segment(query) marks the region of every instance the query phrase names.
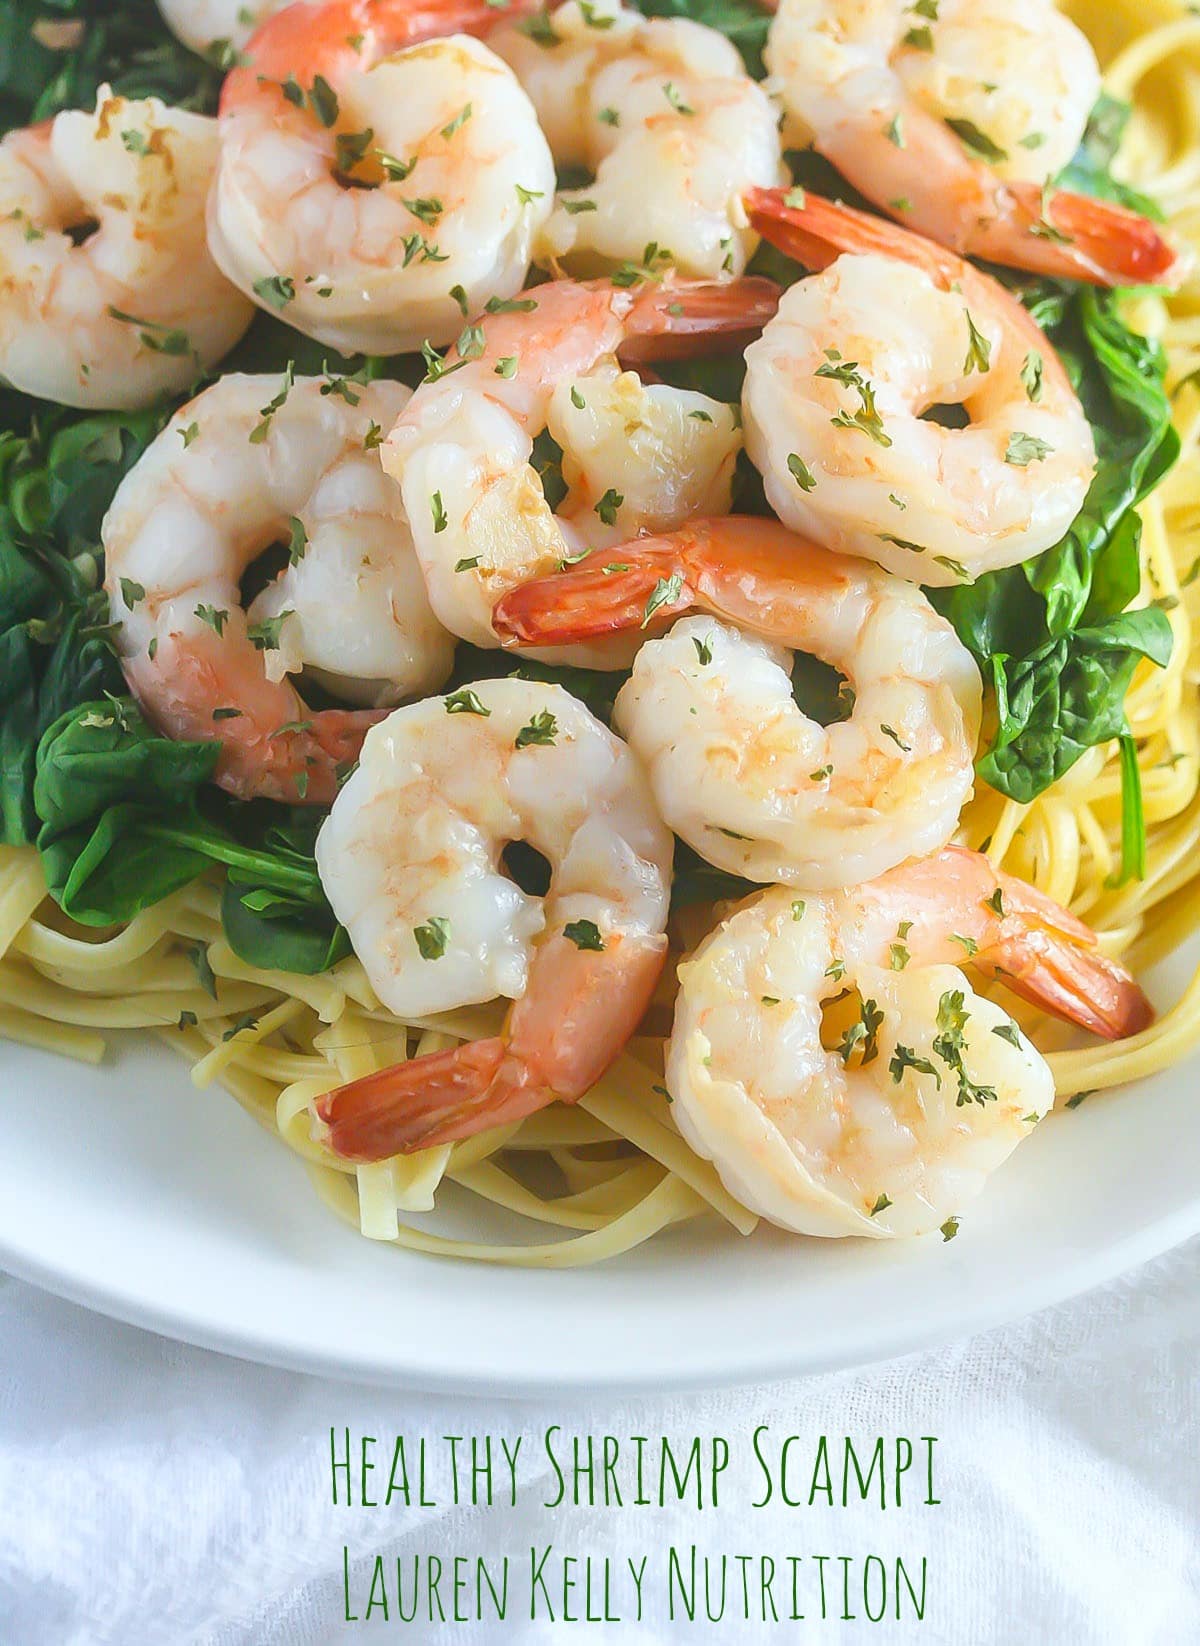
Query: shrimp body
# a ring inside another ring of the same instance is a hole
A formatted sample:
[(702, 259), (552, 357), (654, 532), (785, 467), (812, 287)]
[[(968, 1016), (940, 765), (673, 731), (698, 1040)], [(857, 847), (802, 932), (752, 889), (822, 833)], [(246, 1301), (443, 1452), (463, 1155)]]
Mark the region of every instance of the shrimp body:
[(668, 1051), (666, 1079), (678, 1128), (698, 1152), (714, 1161), (726, 1186), (747, 1206), (785, 1228), (811, 1235), (886, 1238), (927, 1233), (961, 1212), (1054, 1102), (1053, 1080), (1045, 1061), (999, 1005), (975, 992), (958, 966), (968, 955), (1032, 1000), (1111, 1038), (1134, 1032), (1150, 1019), (1148, 1003), (1128, 974), (1098, 953), (1088, 928), (1023, 883), (993, 871), (984, 857), (950, 848), (853, 890), (799, 900), (786, 888), (771, 889), (735, 910), (680, 969), (681, 989)]
[[(861, 882), (948, 841), (971, 791), (981, 709), (981, 681), (973, 658), (919, 589), (863, 562), (829, 555), (764, 519), (730, 517), (622, 546), (559, 577), (523, 586), (497, 607), (496, 628), (521, 640), (572, 639), (614, 628), (641, 629), (648, 619), (695, 608), (712, 615), (688, 618), (642, 646), (616, 702), (614, 724), (645, 764), (661, 815), (706, 861), (749, 878), (825, 890)], [(849, 677), (853, 706), (848, 719), (824, 727), (803, 712), (792, 694), (793, 650), (814, 654)]]
[(214, 0), (157, 0), (158, 7), (171, 32), (183, 43), (202, 55), (224, 48), (240, 49), (246, 45), (255, 31), (266, 19), (290, 4), (291, 0)]
[(531, 105), (510, 69), (480, 41), (452, 31), (495, 19), (483, 0), (450, 0), (419, 6), (394, 0), (332, 0), (328, 5), (293, 4), (257, 30), (248, 48), (249, 65), (232, 71), (222, 92), (220, 162), (209, 204), (208, 232), (214, 255), (233, 283), (298, 329), (343, 352), (395, 353), (415, 349), (426, 339), (443, 345), (491, 296), (512, 297), (524, 284), (535, 234), (552, 208), (554, 165)]
[[(533, 288), (518, 303), (498, 306), (477, 325), (466, 355), (458, 354), (418, 389), (383, 447), (383, 466), (399, 481), (433, 609), (447, 629), (479, 646), (496, 646), (491, 609), (509, 589), (598, 547), (678, 524), (698, 512), (720, 513), (728, 508), (740, 439), (736, 410), (701, 394), (641, 381), (618, 365), (617, 354), (643, 357), (690, 347), (693, 336), (713, 346), (740, 338), (773, 311), (776, 291), (768, 281), (664, 282), (633, 290), (602, 282), (561, 281)], [(553, 512), (531, 459), (534, 439), (545, 429), (562, 446), (566, 496)], [(633, 642), (612, 642), (556, 654), (556, 659), (598, 668), (623, 668), (633, 653)]]
[[(221, 741), (217, 780), (236, 795), (327, 803), (336, 791), (339, 767), (353, 762), (367, 727), (380, 718), (379, 706), (440, 686), (452, 664), (453, 642), (430, 612), (394, 485), (382, 471), (376, 450), (379, 428), (397, 416), (410, 391), (390, 381), (338, 386), (337, 379), (229, 375), (180, 410), (122, 482), (103, 524), (107, 586), (126, 679), (151, 719), (172, 737)], [(276, 542), (289, 545), (289, 562), (243, 611), (238, 583), (258, 556)], [(356, 709), (309, 710), (289, 677), (303, 668)]]
[[(532, 1112), (557, 1097), (569, 1101), (581, 1096), (615, 1057), (645, 1010), (664, 962), (672, 846), (635, 759), (618, 739), (563, 689), (510, 678), (481, 681), (456, 693), (399, 709), (367, 735), (358, 769), (343, 789), (318, 837), (316, 854), (323, 885), (380, 999), (402, 1019), (503, 996), (515, 1002), (501, 1036), (384, 1070), (317, 1100), (316, 1112), (336, 1153), (369, 1160), (467, 1136)], [(545, 899), (528, 895), (504, 873), (500, 853), (515, 840), (526, 840), (549, 860), (552, 878)]]
[(758, 240), (747, 223), (740, 197), (748, 186), (771, 187), (784, 180), (775, 109), (761, 87), (749, 78), (736, 48), (717, 32), (687, 19), (648, 19), (612, 0), (582, 5), (569, 0), (546, 23), (554, 41), (507, 23), (487, 38), (512, 67), (532, 99), (559, 166), (582, 167), (594, 175), (588, 186), (563, 190), (540, 236), (539, 250), (574, 271), (591, 274), (624, 261), (641, 263), (647, 243), (659, 247), (683, 274), (712, 277), (741, 273)]
[(217, 122), (149, 99), (128, 100), (100, 87), (95, 111), (69, 110), (40, 125), (10, 132), (0, 144), (0, 376), (28, 394), (82, 408), (134, 409), (186, 388), (201, 368), (215, 363), (243, 335), (254, 309), (220, 272), (205, 246), (204, 201), (217, 162)]
[(1098, 284), (1175, 283), (1183, 274), (1178, 253), (1147, 219), (1109, 203), (1053, 189), (1051, 180), (1074, 156), (1102, 86), (1091, 43), (1051, 0), (944, 0), (918, 10), (904, 0), (781, 0), (764, 53), (773, 87), (788, 113), (792, 143), (812, 142), (856, 188), (898, 220), (965, 255)]
[[(1081, 507), (1095, 470), (1095, 440), (1082, 408), (1052, 345), (1013, 295), (954, 254), (894, 226), (808, 194), (798, 203), (777, 193), (750, 196), (751, 216), (775, 242), (820, 270), (785, 292), (775, 319), (748, 351), (743, 400), (747, 446), (774, 509), (793, 529), (837, 551), (867, 557), (925, 585), (950, 585), (1028, 559), (1062, 539)], [(961, 406), (971, 420), (966, 427), (943, 427), (922, 414), (942, 405)]]

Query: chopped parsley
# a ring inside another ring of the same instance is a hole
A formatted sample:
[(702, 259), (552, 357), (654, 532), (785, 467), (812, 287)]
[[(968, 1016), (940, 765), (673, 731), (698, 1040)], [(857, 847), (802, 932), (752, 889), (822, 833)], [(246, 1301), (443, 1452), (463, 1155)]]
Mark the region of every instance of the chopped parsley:
[(965, 316), (967, 321), (969, 337), (967, 352), (963, 370), (966, 375), (975, 372), (985, 373), (990, 370), (991, 350), (992, 346), (988, 339), (978, 329), (969, 310), (965, 310)]
[(617, 512), (624, 502), (624, 496), (610, 486), (594, 506), (594, 512), (605, 525), (611, 526), (616, 523)]
[(1051, 455), (1054, 448), (1041, 438), (1015, 430), (1010, 436), (1005, 454), (1005, 462), (1013, 466), (1026, 467), (1034, 461), (1041, 461)]
[(450, 714), (470, 714), (488, 718), (492, 711), (481, 700), (476, 692), (470, 688), (463, 688), (446, 696), (444, 700), (446, 712)]
[(534, 714), (530, 721), (518, 731), (514, 743), (515, 749), (521, 749), (531, 746), (553, 746), (556, 740), (558, 729), (556, 716), (548, 710), (541, 710)]
[(590, 920), (582, 919), (565, 924), (563, 934), (581, 950), (601, 952), (605, 949), (604, 940), (597, 925)]
[(414, 928), (414, 939), (422, 958), (426, 960), (435, 960), (445, 955), (450, 935), (450, 922), (446, 917), (433, 916), (425, 923)]
[(969, 150), (981, 158), (993, 164), (1001, 163), (1008, 158), (1007, 151), (994, 142), (991, 138), (972, 122), (966, 119), (948, 118), (946, 124)]
[(1032, 350), (1027, 355), (1021, 369), (1021, 380), (1030, 403), (1037, 403), (1043, 398), (1044, 388), (1044, 363), (1042, 355), (1037, 350)]
[(656, 613), (664, 606), (674, 606), (680, 599), (683, 592), (683, 577), (677, 573), (665, 578), (659, 578), (646, 603), (640, 627), (645, 628)]

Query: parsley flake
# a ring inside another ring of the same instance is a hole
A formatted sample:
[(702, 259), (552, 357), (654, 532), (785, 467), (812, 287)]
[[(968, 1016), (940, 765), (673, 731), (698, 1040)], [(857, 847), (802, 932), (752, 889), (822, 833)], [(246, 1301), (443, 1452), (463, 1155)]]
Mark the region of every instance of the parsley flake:
[(556, 740), (558, 729), (556, 716), (548, 710), (541, 710), (534, 714), (530, 721), (518, 731), (514, 743), (515, 749), (521, 749), (531, 746), (553, 746)]
[(564, 936), (574, 943), (577, 949), (601, 952), (605, 949), (605, 943), (597, 925), (590, 920), (581, 919), (576, 921), (568, 922), (564, 927)]
[(492, 711), (483, 703), (476, 692), (471, 688), (463, 688), (446, 696), (444, 700), (446, 712), (450, 714), (469, 714), (484, 717), (490, 717)]
[(665, 578), (659, 578), (646, 604), (640, 626), (645, 628), (658, 610), (664, 606), (673, 606), (680, 600), (683, 590), (683, 577), (677, 573)]
[(447, 949), (450, 933), (450, 922), (446, 917), (433, 916), (425, 923), (414, 928), (414, 938), (422, 958), (431, 961), (443, 957)]

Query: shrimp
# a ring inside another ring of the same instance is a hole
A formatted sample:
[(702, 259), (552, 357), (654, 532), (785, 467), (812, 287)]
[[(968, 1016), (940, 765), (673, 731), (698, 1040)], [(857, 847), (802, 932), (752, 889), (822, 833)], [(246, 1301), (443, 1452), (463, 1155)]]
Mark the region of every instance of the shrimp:
[[(344, 787), (318, 837), (315, 854), (324, 889), (381, 1001), (402, 1019), (503, 996), (514, 1001), (501, 1035), (371, 1074), (315, 1101), (320, 1136), (341, 1156), (369, 1161), (458, 1139), (522, 1118), (556, 1099), (572, 1102), (584, 1094), (615, 1058), (646, 1009), (664, 963), (673, 842), (657, 815), (638, 764), (625, 746), (564, 689), (511, 678), (481, 681), (449, 695), (397, 710), (367, 735), (358, 770)], [(529, 896), (502, 871), (502, 848), (525, 839), (549, 859), (552, 878), (545, 899)]]
[(219, 165), (209, 202), (208, 231), (214, 257), (235, 285), (299, 330), (343, 352), (397, 353), (452, 339), (466, 314), (481, 309), (489, 296), (512, 297), (525, 282), (534, 238), (552, 207), (554, 166), (531, 104), (509, 68), (479, 41), (457, 32), (494, 23), (496, 13), (482, 0), (330, 0), (324, 5), (294, 4), (262, 25), (247, 47), (248, 63), (229, 74), (221, 96)]
[[(815, 549), (771, 520), (745, 517), (698, 523), (591, 558), (564, 576), (528, 584), (508, 596), (495, 613), (497, 631), (524, 641), (594, 636), (614, 627), (634, 630), (693, 607), (712, 615), (676, 623), (665, 637), (644, 643), (616, 700), (614, 724), (645, 765), (660, 815), (706, 861), (748, 878), (824, 890), (864, 881), (949, 841), (971, 791), (983, 693), (977, 666), (950, 626), (918, 588), (868, 564)], [(824, 728), (800, 709), (791, 690), (792, 648), (815, 654), (849, 677), (853, 705), (849, 718)]]
[(998, 1004), (974, 992), (958, 966), (967, 958), (1026, 998), (1108, 1039), (1135, 1033), (1153, 1016), (1147, 998), (1126, 971), (1099, 953), (1091, 930), (1029, 885), (992, 869), (986, 858), (953, 846), (856, 889), (802, 900), (776, 887), (740, 906), (680, 968), (680, 992), (667, 1054), (666, 1079), (678, 1128), (698, 1153), (713, 1160), (727, 1188), (746, 1206), (787, 1229), (811, 1235), (887, 1238), (927, 1233), (959, 1214), (1054, 1102), (1053, 1080), (1046, 1062)]
[[(107, 588), (126, 680), (149, 717), (171, 737), (218, 740), (223, 745), (215, 778), (234, 795), (327, 804), (383, 705), (439, 687), (451, 668), (454, 644), (431, 614), (394, 485), (381, 470), (376, 450), (382, 426), (397, 416), (410, 391), (395, 382), (350, 383), (338, 378), (294, 378), (229, 374), (179, 410), (120, 485), (102, 526)], [(284, 570), (243, 609), (240, 582), (262, 552), (277, 543), (289, 546)], [(310, 710), (288, 676), (303, 669), (356, 708)]]
[[(433, 610), (447, 629), (479, 646), (495, 647), (491, 608), (509, 589), (591, 549), (676, 525), (696, 513), (728, 510), (740, 437), (736, 410), (698, 393), (642, 382), (617, 367), (617, 354), (630, 360), (741, 343), (773, 313), (778, 290), (771, 282), (744, 278), (734, 282), (643, 281), (635, 287), (560, 281), (534, 288), (517, 302), (492, 303), (480, 324), (466, 328), (453, 357), (435, 365), (431, 379), (419, 387), (383, 448), (384, 467), (399, 481)], [(531, 462), (534, 439), (544, 428), (562, 445), (567, 495), (554, 514)], [(555, 660), (608, 669), (627, 666), (635, 644), (611, 641), (558, 654)]]
[(26, 393), (75, 407), (132, 410), (186, 389), (202, 369), (218, 361), (246, 331), (255, 310), (218, 270), (206, 247), (203, 205), (217, 160), (217, 122), (149, 98), (132, 101), (100, 87), (94, 112), (63, 111), (50, 121), (9, 133), (0, 144), (0, 376)]
[[(796, 531), (840, 552), (864, 556), (924, 585), (952, 585), (1030, 558), (1061, 540), (1078, 514), (1096, 469), (1091, 428), (1054, 348), (1026, 310), (992, 278), (935, 244), (881, 220), (804, 192), (761, 192), (747, 197), (752, 219), (775, 244), (820, 271), (785, 292), (776, 318), (748, 351), (743, 400), (747, 448), (777, 514)], [(962, 406), (971, 420), (965, 428), (944, 427), (922, 415), (940, 405)]]
[(1029, 270), (1104, 285), (1179, 284), (1187, 267), (1177, 248), (1147, 219), (1118, 205), (1055, 188), (1053, 179), (1075, 154), (1102, 86), (1092, 45), (1051, 0), (936, 0), (916, 7), (905, 0), (781, 0), (764, 53), (773, 86), (793, 121), (792, 140), (811, 142), (870, 200), (909, 226), (959, 253)]
[(257, 28), (268, 18), (290, 4), (292, 0), (195, 0), (157, 0), (159, 10), (171, 31), (181, 42), (202, 55), (217, 56), (226, 51), (236, 52), (246, 45)]
[(748, 77), (737, 49), (716, 31), (685, 18), (649, 19), (613, 0), (568, 1), (537, 27), (507, 24), (488, 36), (488, 44), (512, 66), (532, 100), (559, 166), (585, 169), (594, 179), (584, 187), (562, 190), (539, 239), (538, 253), (580, 273), (594, 273), (621, 262), (642, 263), (646, 244), (652, 243), (685, 274), (711, 277), (741, 273), (756, 244), (739, 197), (751, 185), (770, 187), (787, 180), (781, 158), (776, 111), (762, 88)]

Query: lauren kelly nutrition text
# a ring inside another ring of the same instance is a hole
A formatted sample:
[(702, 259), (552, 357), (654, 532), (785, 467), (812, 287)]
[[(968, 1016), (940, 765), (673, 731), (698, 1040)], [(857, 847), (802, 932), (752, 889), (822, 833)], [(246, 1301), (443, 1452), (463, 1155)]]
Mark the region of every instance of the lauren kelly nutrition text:
[(739, 1438), (574, 1434), (554, 1424), (538, 1435), (371, 1436), (330, 1429), (332, 1502), (343, 1509), (491, 1508), (501, 1512), (523, 1506), (565, 1514), (578, 1507), (632, 1512), (668, 1509), (717, 1513), (701, 1524), (714, 1535), (699, 1543), (654, 1537), (628, 1554), (587, 1555), (559, 1550), (552, 1536), (488, 1554), (446, 1549), (430, 1527), (432, 1549), (354, 1563), (348, 1545), (341, 1550), (345, 1622), (413, 1624), (522, 1617), (560, 1622), (630, 1622), (659, 1617), (685, 1622), (750, 1620), (766, 1624), (812, 1619), (883, 1621), (926, 1616), (928, 1563), (919, 1550), (850, 1556), (820, 1551), (753, 1550), (753, 1519), (743, 1512), (773, 1506), (894, 1509), (939, 1506), (935, 1485), (935, 1438), (778, 1435), (766, 1424)]

